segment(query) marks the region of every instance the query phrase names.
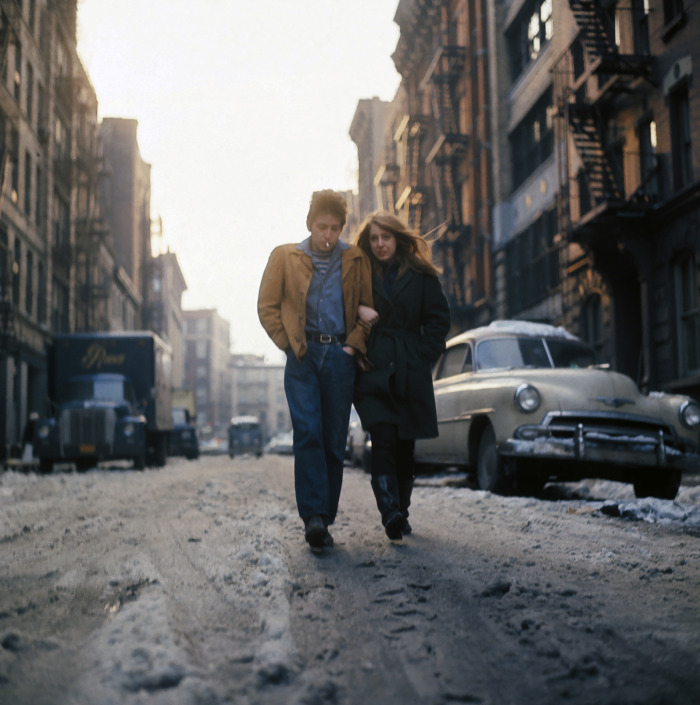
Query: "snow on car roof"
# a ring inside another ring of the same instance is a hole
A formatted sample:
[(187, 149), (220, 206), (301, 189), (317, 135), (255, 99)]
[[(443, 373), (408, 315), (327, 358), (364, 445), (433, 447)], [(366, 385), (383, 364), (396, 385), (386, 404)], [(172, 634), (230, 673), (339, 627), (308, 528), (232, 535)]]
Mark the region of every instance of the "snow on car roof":
[(467, 331), (455, 337), (460, 339), (467, 336), (486, 337), (493, 337), (499, 334), (504, 333), (512, 335), (520, 335), (564, 338), (569, 340), (578, 341), (579, 339), (570, 333), (564, 328), (542, 323), (522, 320), (509, 320), (504, 319), (491, 322), (489, 325), (476, 328)]
[(528, 321), (514, 320), (497, 320), (490, 323), (488, 329), (496, 329), (500, 331), (505, 331), (517, 334), (522, 334), (538, 336), (557, 337), (561, 337), (574, 340), (578, 339), (564, 328), (542, 323)]

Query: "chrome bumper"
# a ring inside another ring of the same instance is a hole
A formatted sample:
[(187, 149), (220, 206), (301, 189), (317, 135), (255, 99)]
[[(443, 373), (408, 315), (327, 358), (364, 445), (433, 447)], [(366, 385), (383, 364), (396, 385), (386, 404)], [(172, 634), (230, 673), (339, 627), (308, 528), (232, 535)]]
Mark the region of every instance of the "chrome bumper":
[(555, 437), (544, 427), (526, 426), (528, 438), (517, 437), (524, 429), (517, 429), (515, 438), (506, 439), (499, 446), (500, 454), (507, 457), (531, 458), (543, 460), (566, 460), (578, 462), (604, 463), (618, 465), (644, 467), (663, 467), (688, 472), (700, 472), (700, 455), (693, 452), (684, 452), (665, 444), (663, 433), (659, 432), (658, 436), (649, 435), (629, 436), (611, 435), (599, 432), (586, 432), (580, 423), (576, 428), (572, 437)]

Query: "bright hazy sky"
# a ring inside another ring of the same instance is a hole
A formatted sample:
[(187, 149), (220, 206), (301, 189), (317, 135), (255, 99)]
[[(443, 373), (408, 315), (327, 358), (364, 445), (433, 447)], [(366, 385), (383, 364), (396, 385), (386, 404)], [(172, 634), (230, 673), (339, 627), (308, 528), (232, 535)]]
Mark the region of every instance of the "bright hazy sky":
[(232, 347), (235, 352), (265, 354), (272, 363), (283, 360), (258, 323), (256, 304), (259, 282), (270, 251), (277, 244), (300, 241), (306, 236), (305, 219), (311, 192), (325, 187), (357, 191), (357, 150), (347, 134), (359, 99), (375, 97), (391, 101), (400, 83), (391, 58), (400, 34), (393, 19), (399, 0), (96, 0), (78, 0), (78, 50), (97, 93), (100, 117), (137, 118), (141, 156), (152, 165), (152, 216), (163, 218), (163, 248), (175, 252), (189, 288), (182, 299), (185, 308), (215, 308), (230, 322)]

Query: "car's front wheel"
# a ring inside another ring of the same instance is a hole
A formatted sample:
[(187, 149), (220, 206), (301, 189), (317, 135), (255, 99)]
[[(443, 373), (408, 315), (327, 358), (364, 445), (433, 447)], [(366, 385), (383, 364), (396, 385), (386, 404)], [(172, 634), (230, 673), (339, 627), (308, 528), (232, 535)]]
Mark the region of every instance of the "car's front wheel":
[(652, 472), (648, 471), (641, 472), (634, 480), (633, 485), (636, 498), (652, 497), (671, 500), (675, 499), (679, 489), (681, 481), (681, 471), (662, 471), (656, 470)]
[(495, 433), (493, 427), (489, 425), (484, 430), (480, 440), (477, 461), (477, 475), (479, 488), (499, 494), (506, 494), (511, 488), (511, 479), (506, 471), (506, 461), (499, 455), (496, 445)]

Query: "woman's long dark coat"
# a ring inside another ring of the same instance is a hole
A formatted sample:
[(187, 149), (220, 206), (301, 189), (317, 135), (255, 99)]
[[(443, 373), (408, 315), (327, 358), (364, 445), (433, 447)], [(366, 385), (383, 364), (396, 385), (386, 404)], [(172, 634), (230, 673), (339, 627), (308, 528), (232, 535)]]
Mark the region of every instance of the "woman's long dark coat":
[(372, 329), (367, 345), (367, 356), (374, 366), (367, 372), (358, 372), (355, 389), (355, 405), (365, 430), (376, 423), (398, 424), (399, 437), (406, 439), (437, 437), (438, 432), (431, 366), (445, 349), (445, 340), (450, 324), (449, 307), (437, 277), (409, 270), (396, 279), (388, 295), (377, 272), (373, 273), (373, 301), (380, 318)]

